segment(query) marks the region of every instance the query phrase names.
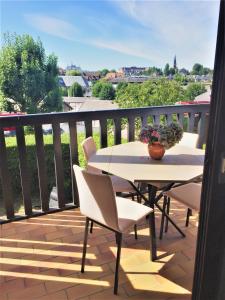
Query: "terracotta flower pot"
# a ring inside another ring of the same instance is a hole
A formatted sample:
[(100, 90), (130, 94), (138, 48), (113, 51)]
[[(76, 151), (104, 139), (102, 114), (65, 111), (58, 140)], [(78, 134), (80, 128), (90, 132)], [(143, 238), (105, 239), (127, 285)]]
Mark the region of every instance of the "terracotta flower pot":
[(164, 155), (165, 151), (164, 145), (163, 147), (159, 142), (155, 142), (151, 145), (148, 145), (148, 149), (150, 157), (153, 159), (157, 160), (161, 160)]

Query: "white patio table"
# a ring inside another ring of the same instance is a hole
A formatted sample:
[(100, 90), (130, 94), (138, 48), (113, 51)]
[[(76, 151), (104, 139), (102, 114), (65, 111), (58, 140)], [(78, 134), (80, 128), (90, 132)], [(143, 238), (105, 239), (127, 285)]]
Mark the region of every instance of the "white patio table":
[[(100, 169), (108, 173), (119, 176), (127, 180), (135, 187), (134, 182), (145, 182), (150, 184), (151, 188), (149, 195), (149, 199), (142, 195), (142, 197), (152, 208), (155, 204), (162, 212), (162, 208), (159, 206), (158, 202), (162, 195), (156, 196), (157, 188), (157, 184), (154, 187), (154, 182), (157, 183), (163, 183), (164, 187), (163, 191), (170, 189), (175, 183), (187, 183), (194, 180), (203, 174), (203, 168), (205, 151), (203, 150), (181, 145), (178, 144), (166, 151), (162, 160), (154, 160), (149, 157), (147, 145), (137, 141), (100, 149), (93, 155), (91, 157), (88, 164), (93, 167)], [(180, 232), (182, 236), (186, 236), (167, 214), (165, 214), (168, 219), (176, 228)]]

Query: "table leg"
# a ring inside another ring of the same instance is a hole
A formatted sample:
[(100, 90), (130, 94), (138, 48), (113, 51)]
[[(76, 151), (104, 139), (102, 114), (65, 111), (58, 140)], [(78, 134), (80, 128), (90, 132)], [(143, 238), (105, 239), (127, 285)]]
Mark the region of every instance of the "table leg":
[[(171, 183), (164, 187), (164, 188), (157, 197), (156, 195), (157, 191), (157, 187), (152, 185), (148, 184), (148, 199), (144, 196), (132, 182), (130, 182), (130, 183), (137, 192), (144, 200), (146, 205), (150, 206), (154, 211), (154, 206), (156, 206), (162, 213), (163, 211), (163, 209), (159, 206), (158, 202), (161, 198), (163, 196), (163, 192), (164, 192), (170, 189), (174, 184), (175, 183)], [(164, 215), (167, 219), (177, 230), (182, 236), (183, 237), (185, 237), (185, 235), (183, 232), (175, 223), (169, 216), (168, 214), (164, 212)], [(153, 218), (155, 218), (154, 215)]]
[(157, 187), (152, 185), (148, 184), (148, 198), (149, 206), (154, 209), (154, 204), (155, 204), (157, 189), (158, 191)]
[(163, 213), (164, 213), (164, 215), (167, 219), (177, 230), (182, 236), (183, 237), (185, 237), (185, 234), (183, 232), (176, 224), (169, 216), (165, 211), (163, 212), (163, 210), (158, 203), (155, 203), (155, 206)]

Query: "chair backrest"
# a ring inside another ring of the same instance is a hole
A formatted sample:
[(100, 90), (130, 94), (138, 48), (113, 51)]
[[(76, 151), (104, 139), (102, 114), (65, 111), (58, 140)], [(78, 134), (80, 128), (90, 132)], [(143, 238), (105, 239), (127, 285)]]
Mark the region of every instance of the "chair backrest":
[(93, 137), (87, 137), (81, 144), (81, 145), (83, 149), (85, 157), (87, 164), (87, 171), (97, 174), (101, 174), (102, 172), (102, 171), (96, 168), (89, 166), (88, 167), (88, 162), (91, 156), (96, 153), (97, 150), (96, 145), (94, 141)]
[(183, 136), (180, 142), (179, 141), (179, 145), (187, 146), (192, 148), (196, 148), (197, 147), (197, 143), (198, 141), (199, 135), (194, 133), (185, 132), (184, 131)]
[(117, 207), (114, 193), (110, 176), (101, 174), (95, 174), (82, 169), (79, 166), (75, 165), (73, 167), (75, 174), (78, 189), (80, 204), (80, 210), (82, 214), (100, 223), (117, 231), (119, 231)]

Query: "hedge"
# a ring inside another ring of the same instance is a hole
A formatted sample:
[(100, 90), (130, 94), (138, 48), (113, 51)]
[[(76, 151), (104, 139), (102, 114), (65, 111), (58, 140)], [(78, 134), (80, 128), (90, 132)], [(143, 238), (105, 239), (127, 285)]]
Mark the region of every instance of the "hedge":
[[(7, 137), (6, 140), (8, 161), (9, 171), (11, 176), (11, 180), (15, 205), (15, 210), (19, 209), (22, 204), (22, 195), (20, 179), (18, 152), (17, 146), (16, 137)], [(33, 134), (25, 135), (25, 140), (27, 148), (28, 168), (29, 168), (31, 184), (31, 197), (33, 202), (33, 206), (40, 206), (38, 176), (37, 163), (36, 159), (35, 138)], [(70, 202), (72, 198), (71, 183), (71, 177), (69, 143), (69, 134), (67, 133), (61, 134), (62, 155), (64, 167), (64, 179), (65, 193), (67, 202)], [(53, 186), (56, 186), (55, 175), (54, 161), (53, 146), (53, 140), (52, 135), (44, 135), (45, 155), (46, 166), (47, 168), (48, 188), (49, 196)], [(82, 140), (85, 138), (84, 134), (78, 134), (78, 146), (79, 160), (80, 166), (85, 167), (85, 162), (83, 152), (80, 145)], [(98, 149), (100, 144), (99, 134), (95, 133), (93, 136)], [(2, 188), (0, 184), (0, 208), (4, 207), (3, 206), (2, 201)], [(108, 144), (113, 146), (113, 137), (112, 135), (108, 137)]]

